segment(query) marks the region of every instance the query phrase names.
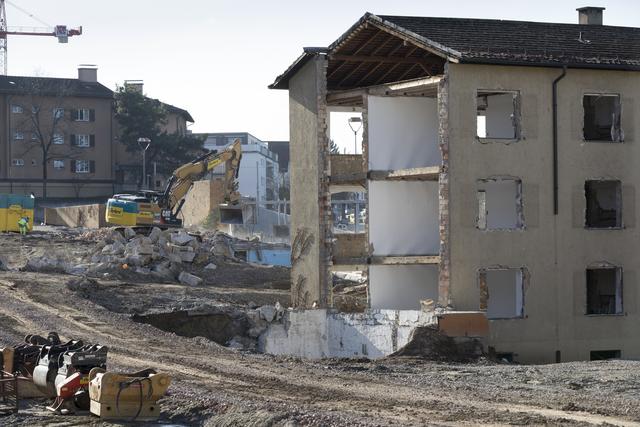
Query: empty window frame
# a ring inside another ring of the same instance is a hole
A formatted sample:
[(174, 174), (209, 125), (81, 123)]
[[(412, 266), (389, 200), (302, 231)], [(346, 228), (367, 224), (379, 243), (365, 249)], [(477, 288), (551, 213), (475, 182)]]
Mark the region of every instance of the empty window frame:
[(524, 315), (524, 285), (526, 274), (524, 268), (497, 268), (495, 269), (480, 269), (479, 274), (480, 296), (480, 310), (486, 311), (486, 315), (488, 319), (522, 318)]
[(621, 350), (600, 350), (598, 351), (590, 351), (590, 360), (593, 361), (602, 360), (617, 359), (621, 359)]
[(501, 139), (508, 140), (516, 140), (520, 138), (520, 101), (519, 92), (515, 91), (502, 91), (480, 90), (477, 93), (477, 120), (476, 127), (478, 139), (483, 140)]
[(621, 109), (620, 96), (617, 94), (585, 94), (583, 98), (584, 119), (583, 136), (585, 141), (618, 142), (622, 142), (624, 138), (621, 126)]
[(612, 266), (610, 267), (588, 268), (586, 272), (586, 315), (614, 315), (623, 313), (622, 278), (622, 268)]
[(621, 182), (616, 180), (590, 180), (585, 182), (586, 214), (585, 222), (586, 228), (598, 229), (607, 228), (618, 228), (622, 227), (622, 201)]
[(499, 230), (520, 229), (524, 228), (524, 221), (522, 201), (522, 183), (520, 179), (514, 178), (494, 178), (478, 181), (478, 187), (477, 194), (478, 204), (477, 227), (482, 230)]

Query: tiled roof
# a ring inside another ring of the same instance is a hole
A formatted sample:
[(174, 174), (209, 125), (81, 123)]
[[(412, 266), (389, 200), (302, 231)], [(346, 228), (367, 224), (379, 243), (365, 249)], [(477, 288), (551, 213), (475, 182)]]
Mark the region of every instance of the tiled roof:
[[(358, 84), (351, 82), (347, 76), (358, 76), (356, 72), (369, 76), (374, 76), (372, 69), (382, 70), (382, 76), (378, 81), (392, 81), (396, 74), (406, 78), (415, 77), (417, 68), (392, 67), (394, 72), (370, 61), (369, 67), (356, 64), (370, 52), (383, 52), (388, 50), (390, 39), (378, 36), (379, 30), (422, 49), (421, 51), (453, 62), (494, 64), (499, 65), (565, 66), (573, 68), (597, 68), (631, 70), (640, 70), (640, 28), (599, 25), (588, 25), (481, 19), (392, 16), (367, 13), (326, 49), (320, 48), (307, 49), (282, 75), (278, 76), (270, 87), (276, 89), (288, 89), (288, 81), (312, 56), (326, 53), (329, 57), (329, 71), (340, 68), (335, 72), (339, 82), (337, 86)], [(363, 85), (377, 80), (371, 78), (353, 79)], [(403, 51), (397, 51), (392, 58), (402, 57)], [(356, 53), (351, 60), (344, 56), (359, 51), (363, 53)], [(386, 54), (377, 53), (370, 55), (380, 58)], [(417, 53), (413, 53), (409, 59), (421, 56)], [(344, 66), (338, 61), (348, 62), (351, 66)]]
[(113, 91), (99, 83), (89, 83), (76, 79), (37, 77), (13, 76), (0, 76), (0, 93), (7, 94), (22, 94), (31, 93), (49, 96), (73, 96), (84, 97), (113, 98)]

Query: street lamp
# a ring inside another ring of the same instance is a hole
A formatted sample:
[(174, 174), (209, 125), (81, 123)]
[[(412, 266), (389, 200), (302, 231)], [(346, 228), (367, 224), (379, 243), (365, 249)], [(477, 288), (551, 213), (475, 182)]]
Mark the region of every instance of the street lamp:
[(142, 151), (143, 161), (143, 168), (142, 172), (143, 176), (143, 180), (142, 183), (143, 189), (147, 189), (146, 181), (146, 150), (149, 148), (151, 141), (149, 138), (139, 137), (141, 138), (138, 138), (137, 142), (139, 146)]
[(359, 132), (362, 127), (363, 123), (362, 124), (362, 119), (359, 117), (349, 117), (348, 122), (349, 126), (354, 133), (354, 154), (357, 154), (357, 136), (358, 130)]

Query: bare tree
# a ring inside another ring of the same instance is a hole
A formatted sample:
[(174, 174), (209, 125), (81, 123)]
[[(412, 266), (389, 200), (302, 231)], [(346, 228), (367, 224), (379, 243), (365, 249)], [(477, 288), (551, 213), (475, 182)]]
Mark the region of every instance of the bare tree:
[(67, 145), (65, 135), (68, 131), (68, 126), (72, 113), (76, 112), (70, 108), (69, 97), (73, 95), (70, 81), (59, 79), (24, 78), (19, 84), (12, 101), (22, 109), (23, 115), (16, 123), (13, 131), (20, 134), (13, 137), (21, 136), (23, 144), (22, 156), (32, 152), (36, 152), (41, 155), (40, 159), (42, 176), (42, 187), (43, 197), (47, 198), (48, 166), (55, 160), (75, 159), (78, 155), (78, 148), (71, 140)]

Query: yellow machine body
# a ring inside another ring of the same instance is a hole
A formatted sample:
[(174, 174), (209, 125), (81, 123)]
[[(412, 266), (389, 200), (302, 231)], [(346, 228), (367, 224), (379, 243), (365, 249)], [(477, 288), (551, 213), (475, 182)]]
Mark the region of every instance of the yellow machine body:
[(34, 216), (34, 205), (35, 200), (29, 196), (23, 196), (8, 194), (0, 194), (0, 232), (4, 232), (19, 231), (18, 221), (23, 217), (27, 217), (29, 221), (28, 225), (30, 231), (33, 228)]
[(90, 412), (106, 420), (132, 420), (137, 414), (136, 421), (154, 421), (160, 416), (160, 408), (157, 401), (164, 396), (171, 382), (169, 375), (161, 373), (153, 373), (147, 376), (136, 376), (136, 374), (128, 374), (109, 372), (101, 372), (95, 373), (91, 371), (90, 376), (89, 388), (90, 406)]

